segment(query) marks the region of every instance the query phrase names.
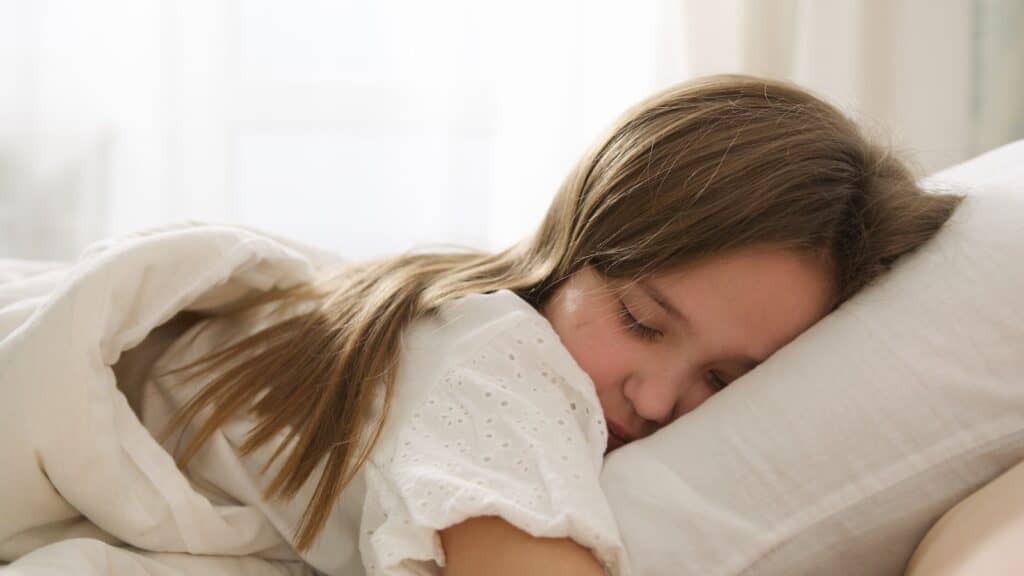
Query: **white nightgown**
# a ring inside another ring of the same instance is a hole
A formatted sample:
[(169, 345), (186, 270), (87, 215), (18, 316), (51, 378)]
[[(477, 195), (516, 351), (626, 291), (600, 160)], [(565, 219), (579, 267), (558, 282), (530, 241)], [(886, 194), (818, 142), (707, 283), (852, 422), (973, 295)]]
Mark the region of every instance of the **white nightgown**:
[[(404, 333), (394, 395), (385, 427), (367, 462), (339, 499), (317, 544), (301, 557), (321, 573), (387, 575), (438, 574), (446, 559), (438, 531), (474, 516), (496, 515), (536, 537), (569, 537), (591, 550), (611, 575), (627, 575), (628, 564), (616, 524), (599, 482), (608, 433), (592, 381), (575, 362), (545, 318), (511, 291), (501, 291), (472, 295), (444, 305), (437, 315), (416, 320)], [(217, 505), (257, 507), (280, 533), (292, 534), (316, 482), (310, 481), (291, 502), (265, 501), (259, 493), (278, 468), (261, 471), (274, 446), (268, 446), (243, 459), (237, 451), (253, 421), (239, 416), (218, 432), (186, 470), (196, 489)], [(175, 340), (157, 361), (138, 410), (145, 427), (157, 433), (173, 411), (197, 389), (194, 383), (182, 385), (179, 377), (158, 374), (252, 331), (257, 324), (217, 319), (200, 332), (197, 325)], [(163, 444), (170, 452), (180, 440), (176, 435)], [(383, 394), (378, 392), (376, 409), (378, 415)]]

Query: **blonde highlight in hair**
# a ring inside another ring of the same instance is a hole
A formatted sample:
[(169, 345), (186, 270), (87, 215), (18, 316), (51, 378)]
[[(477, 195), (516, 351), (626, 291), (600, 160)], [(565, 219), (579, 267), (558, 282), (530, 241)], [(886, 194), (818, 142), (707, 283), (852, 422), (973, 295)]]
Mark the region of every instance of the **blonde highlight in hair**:
[[(284, 434), (268, 463), (284, 460), (264, 492), (266, 498), (292, 498), (322, 462), (325, 466), (293, 540), (298, 551), (312, 547), (341, 491), (355, 476), (379, 439), (391, 402), (403, 331), (416, 319), (435, 313), (442, 304), (470, 294), (509, 289), (539, 310), (562, 281), (587, 265), (612, 278), (639, 278), (721, 252), (760, 244), (821, 254), (834, 264), (837, 306), (934, 235), (954, 211), (961, 197), (928, 193), (919, 188), (908, 168), (889, 151), (868, 141), (856, 124), (826, 102), (789, 83), (747, 76), (723, 75), (698, 79), (658, 93), (629, 110), (577, 164), (563, 183), (535, 234), (502, 252), (411, 253), (348, 266), (318, 283), (268, 295), (233, 313), (238, 315), (268, 302), (302, 311), (180, 369), (191, 377), (209, 379), (167, 426), (165, 436), (201, 414), (208, 415), (176, 459), (183, 468), (215, 431), (241, 410), (249, 410), (257, 421), (240, 450), (246, 455)], [(383, 415), (369, 422), (377, 387), (384, 387)]]

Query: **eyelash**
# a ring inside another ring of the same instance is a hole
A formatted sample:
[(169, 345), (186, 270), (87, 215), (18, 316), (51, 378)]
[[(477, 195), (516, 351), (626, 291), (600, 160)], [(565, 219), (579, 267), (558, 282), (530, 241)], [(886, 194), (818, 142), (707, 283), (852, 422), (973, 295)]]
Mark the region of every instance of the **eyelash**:
[(632, 332), (645, 339), (653, 341), (661, 336), (661, 332), (655, 329), (649, 327), (639, 322), (630, 312), (621, 299), (620, 302), (620, 317), (625, 327)]
[[(621, 298), (619, 303), (620, 309), (620, 319), (626, 328), (638, 336), (651, 341), (655, 340), (661, 336), (661, 332), (643, 324), (632, 315)], [(724, 380), (714, 372), (709, 373), (711, 384), (719, 390), (724, 389), (729, 383)]]
[(728, 386), (729, 383), (725, 381), (713, 372), (709, 373), (712, 384), (715, 387), (719, 390), (721, 390)]

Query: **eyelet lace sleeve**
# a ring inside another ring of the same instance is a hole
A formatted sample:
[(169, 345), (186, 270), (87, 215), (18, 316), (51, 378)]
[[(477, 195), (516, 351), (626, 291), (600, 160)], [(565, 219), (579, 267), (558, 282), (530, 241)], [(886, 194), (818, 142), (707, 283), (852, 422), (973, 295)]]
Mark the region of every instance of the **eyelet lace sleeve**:
[(470, 355), (443, 372), (398, 432), (394, 450), (384, 462), (369, 461), (360, 547), (369, 575), (438, 574), (445, 561), (438, 531), (474, 516), (498, 516), (535, 537), (568, 537), (591, 550), (610, 574), (625, 574), (624, 552), (612, 514), (599, 483), (607, 432), (593, 384), (576, 365), (567, 363), (567, 353), (545, 320), (527, 319), (499, 332)]

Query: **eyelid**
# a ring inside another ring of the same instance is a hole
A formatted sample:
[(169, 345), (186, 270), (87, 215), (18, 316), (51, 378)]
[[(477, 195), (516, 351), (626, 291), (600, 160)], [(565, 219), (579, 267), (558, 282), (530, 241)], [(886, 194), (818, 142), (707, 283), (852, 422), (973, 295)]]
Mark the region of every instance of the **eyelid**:
[[(634, 295), (632, 298), (634, 304), (630, 308), (631, 314), (634, 308), (640, 308), (636, 310), (645, 316), (645, 321), (658, 320), (666, 315), (666, 313), (659, 303), (652, 298), (646, 292), (640, 291), (647, 298), (647, 302), (637, 302), (637, 300), (642, 300), (642, 298), (638, 298)], [(625, 307), (626, 296), (619, 299)], [(634, 317), (638, 316), (634, 313)]]
[(642, 293), (650, 300), (654, 302), (655, 306), (661, 314), (667, 315), (671, 320), (680, 322), (685, 325), (689, 326), (689, 319), (681, 312), (670, 304), (665, 298), (663, 294), (660, 294), (650, 282), (642, 282), (640, 285)]
[(732, 382), (727, 380), (716, 372), (712, 370), (708, 374), (712, 376), (713, 384), (718, 390), (726, 389)]
[(646, 325), (639, 320), (635, 316), (626, 304), (624, 299), (619, 297), (619, 316), (626, 329), (640, 337), (653, 341), (664, 335), (661, 331)]

